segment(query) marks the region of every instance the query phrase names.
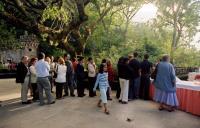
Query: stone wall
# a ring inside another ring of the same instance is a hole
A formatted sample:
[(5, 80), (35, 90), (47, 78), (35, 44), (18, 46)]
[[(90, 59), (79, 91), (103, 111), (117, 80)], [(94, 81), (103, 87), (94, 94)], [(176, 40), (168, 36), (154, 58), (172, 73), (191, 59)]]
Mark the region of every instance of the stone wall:
[(25, 55), (29, 57), (30, 58), (36, 57), (37, 55), (37, 48), (39, 43), (36, 36), (34, 35), (29, 35), (25, 34), (25, 35), (20, 36), (19, 42), (21, 43), (21, 49), (14, 50), (10, 50), (0, 51), (0, 62), (5, 63), (9, 62), (10, 61), (16, 63), (20, 62), (21, 58)]

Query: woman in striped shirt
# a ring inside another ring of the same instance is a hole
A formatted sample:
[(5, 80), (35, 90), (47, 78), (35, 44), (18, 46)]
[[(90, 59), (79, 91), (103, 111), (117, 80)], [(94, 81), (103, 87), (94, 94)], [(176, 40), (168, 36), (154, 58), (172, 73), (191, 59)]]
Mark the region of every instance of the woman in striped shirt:
[(95, 92), (98, 85), (99, 85), (100, 93), (101, 96), (99, 101), (98, 103), (98, 107), (101, 107), (101, 102), (103, 102), (104, 110), (105, 114), (109, 114), (109, 112), (107, 106), (107, 97), (106, 93), (109, 86), (108, 80), (107, 65), (105, 64), (101, 64), (100, 66), (99, 73), (98, 73), (94, 89), (92, 90)]

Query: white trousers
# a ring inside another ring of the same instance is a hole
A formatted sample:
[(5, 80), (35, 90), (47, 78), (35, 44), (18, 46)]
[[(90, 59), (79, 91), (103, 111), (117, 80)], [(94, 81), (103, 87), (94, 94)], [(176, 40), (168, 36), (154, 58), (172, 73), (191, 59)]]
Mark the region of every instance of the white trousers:
[(125, 102), (128, 102), (128, 98), (129, 86), (129, 80), (124, 79), (120, 78), (119, 78), (121, 90), (121, 92), (119, 100), (121, 100)]

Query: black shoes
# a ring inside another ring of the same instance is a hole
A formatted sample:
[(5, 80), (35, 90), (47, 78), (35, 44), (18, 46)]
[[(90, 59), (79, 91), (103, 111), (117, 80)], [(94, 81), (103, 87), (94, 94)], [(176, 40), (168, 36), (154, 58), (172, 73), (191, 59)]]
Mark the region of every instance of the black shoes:
[(71, 97), (75, 97), (75, 95), (73, 94), (70, 95)]
[(108, 98), (108, 100), (112, 101), (112, 98)]
[(68, 94), (64, 94), (63, 97), (69, 96), (68, 95)]
[(127, 104), (129, 103), (121, 100), (119, 100), (119, 103), (126, 104)]
[(51, 104), (55, 104), (55, 101), (50, 102), (52, 103), (48, 103)]
[(25, 102), (23, 102), (21, 103), (25, 105), (26, 104), (31, 104), (32, 102), (33, 101), (29, 100)]
[(86, 95), (84, 94), (80, 95), (77, 96), (79, 97), (84, 97)]
[(105, 111), (103, 112), (107, 115), (110, 115), (110, 112), (109, 111)]
[(124, 104), (128, 104), (128, 102), (123, 101), (120, 103)]

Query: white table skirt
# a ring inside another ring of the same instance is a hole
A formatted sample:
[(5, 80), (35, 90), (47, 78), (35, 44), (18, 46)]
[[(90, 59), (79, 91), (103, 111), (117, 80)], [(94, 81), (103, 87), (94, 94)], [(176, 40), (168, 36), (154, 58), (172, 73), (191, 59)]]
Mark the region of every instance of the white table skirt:
[(186, 81), (177, 81), (176, 85), (178, 89), (179, 88), (180, 88), (192, 90), (200, 91), (200, 82), (196, 82)]

